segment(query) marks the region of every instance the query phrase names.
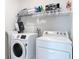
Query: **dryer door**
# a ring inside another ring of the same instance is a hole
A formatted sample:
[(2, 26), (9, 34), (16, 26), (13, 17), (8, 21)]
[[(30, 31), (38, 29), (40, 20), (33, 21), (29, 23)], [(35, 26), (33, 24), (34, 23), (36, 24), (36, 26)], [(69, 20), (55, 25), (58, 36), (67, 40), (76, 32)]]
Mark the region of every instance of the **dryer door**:
[(24, 59), (26, 50), (25, 51), (25, 47), (22, 42), (18, 40), (14, 40), (12, 43), (11, 48), (11, 58), (16, 59), (14, 58), (20, 59)]

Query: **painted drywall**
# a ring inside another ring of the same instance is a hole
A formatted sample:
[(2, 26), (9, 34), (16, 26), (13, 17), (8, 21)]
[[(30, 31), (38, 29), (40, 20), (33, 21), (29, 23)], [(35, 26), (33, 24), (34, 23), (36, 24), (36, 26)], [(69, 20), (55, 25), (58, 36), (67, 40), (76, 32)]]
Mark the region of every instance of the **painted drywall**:
[[(40, 19), (46, 20), (47, 24), (46, 22), (45, 27), (43, 23), (42, 27), (42, 32), (45, 28), (45, 30), (55, 30), (59, 31), (57, 30), (62, 31), (68, 31), (70, 35), (71, 38), (72, 36), (72, 15), (62, 15), (64, 16), (59, 16), (47, 17), (43, 17)], [(34, 8), (36, 6), (41, 5), (45, 6), (47, 4), (56, 3), (60, 3), (61, 7), (61, 11), (63, 12), (67, 12), (66, 5), (66, 4), (68, 0), (25, 0), (21, 1), (22, 3), (20, 5), (20, 9), (27, 8)], [(33, 18), (25, 17), (27, 18), (21, 20), (24, 20), (25, 23), (33, 23), (33, 21), (35, 25), (36, 20), (37, 19)], [(25, 24), (26, 29), (27, 28), (27, 24)], [(41, 26), (40, 25), (40, 27), (41, 27)]]
[(6, 11), (5, 16), (5, 29), (6, 33), (8, 31), (10, 31), (14, 29), (14, 24), (17, 18), (16, 16), (19, 10), (19, 5), (18, 0), (6, 0), (6, 8), (5, 13)]
[(49, 0), (51, 1), (47, 0), (7, 0), (6, 3), (6, 16), (5, 23), (6, 31), (9, 31), (14, 30), (14, 25), (17, 19), (16, 14), (17, 16), (18, 11), (24, 8), (34, 8), (36, 6), (41, 5), (45, 6), (44, 5), (52, 3), (60, 3), (62, 7), (62, 10), (65, 11), (67, 10), (65, 9), (67, 0)]
[[(19, 5), (18, 0), (6, 0), (6, 4), (5, 17), (5, 32), (8, 33), (6, 32), (14, 30), (14, 24), (16, 21), (16, 14), (18, 13), (19, 9)], [(9, 50), (10, 52), (9, 47), (10, 47), (9, 44), (8, 34), (6, 34), (5, 37), (5, 45), (6, 43), (5, 47), (6, 45), (5, 49), (6, 53), (5, 51), (5, 57), (6, 59), (10, 59), (10, 55)]]
[[(71, 39), (72, 37), (71, 33), (72, 34), (71, 30), (72, 32), (72, 15), (70, 14), (66, 14), (68, 15), (64, 15), (56, 16), (58, 15), (54, 16), (44, 16), (39, 18), (39, 25), (38, 22), (38, 18), (36, 17), (22, 17), (22, 21), (24, 22), (25, 28), (26, 29), (25, 32), (29, 31), (28, 30), (28, 26), (29, 27), (28, 23), (31, 25), (36, 26), (31, 28), (34, 28), (37, 29), (35, 28), (39, 26), (39, 28), (40, 28), (42, 33), (40, 34), (42, 34), (44, 30), (57, 31), (64, 31), (69, 32)], [(42, 22), (41, 23), (41, 21), (42, 21)], [(32, 30), (33, 30), (34, 29), (32, 29)]]

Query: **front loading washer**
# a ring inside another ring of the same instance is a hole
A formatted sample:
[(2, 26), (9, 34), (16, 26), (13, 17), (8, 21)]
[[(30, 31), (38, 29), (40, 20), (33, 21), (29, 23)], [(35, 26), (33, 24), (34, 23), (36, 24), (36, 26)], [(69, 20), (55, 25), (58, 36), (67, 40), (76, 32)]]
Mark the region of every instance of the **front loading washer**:
[(69, 38), (67, 32), (63, 32), (51, 31), (45, 31), (43, 35), (43, 36), (40, 37), (36, 39), (36, 59), (72, 59), (72, 43)]
[(36, 55), (36, 49), (35, 51), (36, 46), (34, 45), (37, 43), (35, 43), (37, 35), (37, 33), (17, 33), (19, 34), (15, 34), (15, 36), (11, 41), (11, 59), (35, 59)]

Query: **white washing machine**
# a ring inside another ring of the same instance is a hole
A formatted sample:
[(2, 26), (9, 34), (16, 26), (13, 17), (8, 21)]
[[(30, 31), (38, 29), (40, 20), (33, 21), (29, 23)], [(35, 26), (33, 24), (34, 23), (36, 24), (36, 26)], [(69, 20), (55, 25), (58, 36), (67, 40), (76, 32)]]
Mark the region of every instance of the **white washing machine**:
[(67, 32), (63, 32), (51, 31), (46, 31), (42, 34), (44, 35), (36, 39), (36, 59), (72, 59), (72, 43), (68, 36), (68, 33)]
[(36, 48), (35, 50), (36, 46), (35, 43), (36, 45), (35, 41), (36, 42), (37, 33), (18, 33), (20, 34), (15, 34), (12, 40), (11, 41), (11, 59), (35, 59), (36, 57)]

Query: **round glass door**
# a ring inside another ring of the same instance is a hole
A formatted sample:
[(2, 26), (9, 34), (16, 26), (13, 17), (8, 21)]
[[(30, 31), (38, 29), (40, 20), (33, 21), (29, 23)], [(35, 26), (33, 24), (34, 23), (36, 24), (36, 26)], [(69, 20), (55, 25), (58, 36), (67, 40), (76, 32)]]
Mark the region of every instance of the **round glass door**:
[(13, 51), (16, 57), (21, 57), (23, 53), (23, 51), (22, 47), (19, 43), (15, 43), (13, 47)]

